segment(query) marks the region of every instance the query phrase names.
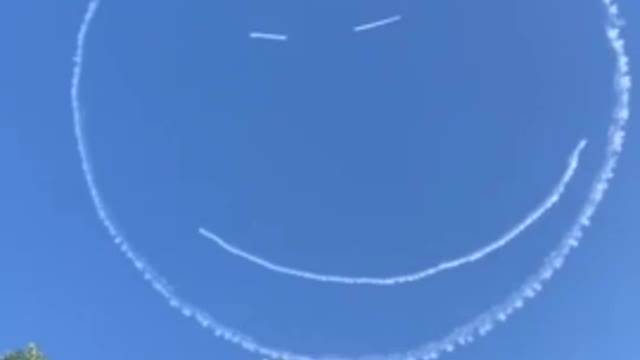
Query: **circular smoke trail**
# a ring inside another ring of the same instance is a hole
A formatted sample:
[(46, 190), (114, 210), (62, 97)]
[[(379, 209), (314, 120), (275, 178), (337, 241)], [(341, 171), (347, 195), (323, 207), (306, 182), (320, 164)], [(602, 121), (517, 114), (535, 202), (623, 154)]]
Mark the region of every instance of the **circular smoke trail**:
[[(630, 117), (630, 95), (632, 83), (629, 60), (621, 32), (624, 24), (616, 0), (601, 0), (606, 14), (606, 36), (615, 58), (614, 87), (616, 100), (607, 137), (608, 141), (605, 151), (605, 159), (593, 182), (590, 192), (574, 223), (539, 268), (514, 292), (501, 302), (455, 329), (441, 339), (426, 343), (406, 352), (354, 357), (358, 359), (403, 360), (434, 360), (444, 353), (454, 351), (460, 346), (472, 343), (476, 338), (486, 335), (500, 323), (508, 320), (515, 312), (540, 293), (544, 286), (563, 265), (570, 253), (579, 245), (585, 230), (589, 225), (609, 186), (622, 151), (625, 137), (625, 127)], [(178, 296), (169, 285), (133, 247), (112, 220), (105, 202), (102, 198), (92, 168), (92, 164), (84, 132), (84, 120), (79, 97), (86, 38), (92, 21), (97, 13), (100, 4), (99, 0), (93, 0), (89, 4), (78, 33), (71, 84), (71, 101), (74, 131), (83, 172), (97, 215), (118, 248), (131, 262), (144, 278), (170, 305), (184, 316), (195, 320), (204, 328), (212, 331), (214, 335), (239, 346), (250, 352), (271, 358), (281, 358), (291, 360), (346, 360), (354, 358), (340, 355), (310, 355), (275, 348), (258, 342), (239, 331), (223, 325), (207, 313)]]

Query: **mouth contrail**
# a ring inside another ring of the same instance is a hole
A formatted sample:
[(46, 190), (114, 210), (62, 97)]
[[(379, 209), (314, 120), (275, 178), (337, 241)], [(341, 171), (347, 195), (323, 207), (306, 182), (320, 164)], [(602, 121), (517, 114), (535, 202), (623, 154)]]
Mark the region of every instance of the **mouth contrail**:
[(84, 131), (84, 119), (81, 109), (79, 95), (84, 59), (85, 42), (91, 24), (98, 10), (99, 1), (95, 0), (89, 3), (78, 33), (71, 84), (71, 102), (74, 130), (83, 174), (98, 217), (108, 232), (117, 247), (150, 285), (156, 291), (167, 301), (168, 305), (180, 312), (183, 316), (193, 319), (204, 328), (210, 330), (216, 336), (239, 346), (252, 353), (274, 359), (299, 360), (345, 360), (349, 359), (416, 360), (434, 360), (446, 353), (454, 351), (460, 346), (469, 344), (492, 331), (499, 323), (506, 322), (517, 310), (522, 308), (542, 291), (544, 286), (563, 265), (566, 259), (580, 243), (585, 231), (608, 189), (623, 150), (626, 125), (630, 118), (630, 101), (632, 82), (630, 71), (630, 60), (625, 49), (625, 42), (622, 36), (623, 21), (617, 3), (613, 0), (601, 0), (606, 14), (606, 36), (615, 58), (614, 83), (615, 104), (608, 133), (604, 161), (596, 175), (589, 194), (574, 223), (539, 268), (514, 292), (486, 311), (453, 330), (440, 339), (422, 344), (407, 352), (353, 357), (334, 355), (330, 356), (301, 354), (264, 345), (241, 332), (224, 325), (207, 313), (178, 296), (170, 286), (134, 248), (116, 225), (101, 196), (95, 178)]
[(319, 282), (353, 285), (391, 286), (418, 281), (427, 278), (444, 271), (453, 269), (479, 261), (507, 245), (534, 223), (560, 200), (568, 184), (574, 175), (579, 165), (580, 154), (587, 144), (587, 140), (581, 140), (570, 155), (567, 167), (561, 178), (545, 199), (521, 221), (495, 241), (466, 255), (450, 260), (445, 261), (433, 266), (413, 273), (389, 277), (352, 277), (348, 276), (317, 273), (281, 265), (252, 254), (228, 243), (218, 236), (205, 228), (198, 228), (199, 234), (216, 244), (229, 253), (270, 271), (281, 274)]
[(361, 32), (371, 30), (380, 27), (384, 26), (400, 21), (403, 17), (399, 15), (395, 15), (384, 19), (368, 23), (354, 27), (353, 30), (355, 32)]

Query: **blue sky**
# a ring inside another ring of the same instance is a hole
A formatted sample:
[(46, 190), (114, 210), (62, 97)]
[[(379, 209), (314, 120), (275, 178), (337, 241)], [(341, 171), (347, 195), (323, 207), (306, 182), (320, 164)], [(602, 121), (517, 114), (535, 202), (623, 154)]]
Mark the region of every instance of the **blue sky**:
[[(404, 350), (439, 336), (503, 298), (531, 273), (571, 223), (601, 162), (612, 101), (612, 59), (602, 31), (603, 15), (600, 2), (510, 1), (474, 2), (360, 1), (185, 2), (105, 1), (90, 34), (82, 97), (98, 181), (116, 219), (133, 244), (169, 279), (176, 290), (223, 321), (265, 342), (303, 352), (355, 354)], [(3, 190), (0, 277), (4, 293), (0, 313), (0, 350), (37, 340), (56, 359), (204, 358), (233, 360), (256, 358), (215, 338), (169, 308), (121, 256), (97, 220), (82, 177), (72, 131), (68, 89), (75, 34), (87, 3), (75, 0), (57, 3), (30, 0), (0, 4), (0, 42), (6, 47), (0, 89), (0, 157), (7, 170), (0, 180)], [(628, 359), (640, 356), (635, 345), (640, 321), (637, 244), (640, 193), (635, 190), (639, 149), (632, 120), (626, 151), (612, 188), (584, 242), (565, 268), (538, 299), (490, 336), (449, 356), (453, 359)], [(479, 263), (410, 285), (383, 289), (310, 283), (270, 273), (228, 255), (197, 235), (196, 228), (204, 225), (232, 243), (276, 261), (321, 272), (381, 276), (407, 272), (451, 258), (488, 243), (520, 219), (544, 197), (565, 168), (567, 156), (582, 137), (590, 140), (577, 175), (559, 205), (509, 247)], [(637, 59), (638, 4), (624, 1), (630, 56)], [(354, 35), (351, 27), (396, 14), (405, 16), (400, 23)], [(288, 43), (248, 40), (249, 31), (287, 33)]]

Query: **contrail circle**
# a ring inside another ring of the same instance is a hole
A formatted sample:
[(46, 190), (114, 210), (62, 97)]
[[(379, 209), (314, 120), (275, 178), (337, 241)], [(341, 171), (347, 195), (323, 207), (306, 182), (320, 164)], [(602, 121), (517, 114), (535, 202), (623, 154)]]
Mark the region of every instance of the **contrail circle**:
[(624, 24), (616, 0), (601, 0), (606, 16), (606, 36), (615, 58), (614, 79), (615, 103), (609, 128), (604, 161), (595, 177), (589, 194), (575, 221), (557, 245), (545, 259), (539, 269), (530, 276), (520, 287), (501, 302), (456, 328), (440, 339), (424, 343), (406, 352), (353, 357), (337, 355), (315, 355), (299, 353), (262, 344), (239, 331), (222, 324), (206, 312), (191, 304), (174, 292), (170, 286), (133, 247), (113, 221), (99, 190), (95, 177), (84, 131), (84, 122), (79, 95), (83, 69), (85, 42), (91, 23), (98, 11), (100, 0), (93, 0), (89, 4), (77, 35), (77, 46), (73, 61), (70, 98), (73, 118), (73, 127), (84, 177), (98, 217), (112, 238), (113, 242), (144, 278), (170, 305), (184, 316), (193, 319), (204, 328), (212, 331), (214, 335), (239, 346), (252, 353), (274, 359), (279, 358), (290, 360), (373, 360), (432, 360), (463, 345), (471, 343), (478, 337), (486, 335), (500, 323), (508, 320), (513, 314), (541, 291), (543, 287), (563, 265), (570, 253), (579, 245), (585, 230), (603, 199), (613, 177), (619, 158), (622, 153), (625, 136), (625, 127), (630, 117), (630, 101), (632, 82), (630, 71), (630, 60), (625, 49), (625, 42), (621, 33)]

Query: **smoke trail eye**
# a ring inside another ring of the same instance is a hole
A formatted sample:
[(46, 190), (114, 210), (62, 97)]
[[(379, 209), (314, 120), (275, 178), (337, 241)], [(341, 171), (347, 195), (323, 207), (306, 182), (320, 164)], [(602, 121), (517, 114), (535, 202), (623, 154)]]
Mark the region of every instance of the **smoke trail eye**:
[(369, 31), (378, 28), (393, 24), (401, 20), (402, 20), (402, 16), (398, 15), (394, 15), (380, 20), (377, 20), (367, 23), (356, 26), (353, 29), (354, 32), (360, 32)]
[(288, 39), (288, 35), (284, 34), (271, 33), (259, 32), (251, 32), (249, 35), (250, 38), (255, 39), (267, 40), (278, 41), (287, 41)]

